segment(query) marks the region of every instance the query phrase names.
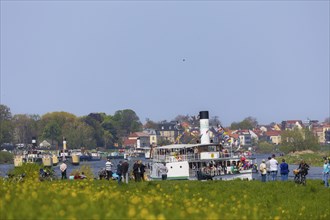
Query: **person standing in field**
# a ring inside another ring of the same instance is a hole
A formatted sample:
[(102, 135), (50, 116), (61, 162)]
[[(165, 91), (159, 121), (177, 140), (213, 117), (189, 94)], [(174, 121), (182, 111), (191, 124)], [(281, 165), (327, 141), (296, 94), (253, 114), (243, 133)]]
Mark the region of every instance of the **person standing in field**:
[(146, 166), (143, 164), (141, 160), (139, 160), (139, 162), (141, 170), (141, 180), (144, 181), (145, 181), (145, 176), (144, 178), (145, 170)]
[(123, 179), (122, 177), (123, 182), (127, 182), (125, 183), (128, 184), (129, 172), (128, 173), (129, 167), (129, 162), (128, 164), (127, 160), (123, 160), (125, 161), (122, 163), (122, 175)]
[(118, 176), (118, 184), (122, 183), (121, 182), (122, 174), (123, 172), (122, 161), (119, 161), (118, 165), (117, 166), (117, 171), (116, 172)]
[(282, 163), (280, 164), (280, 168), (281, 180), (283, 181), (287, 181), (288, 179), (289, 167), (287, 163), (286, 164), (285, 159), (282, 159)]
[(266, 182), (267, 169), (266, 166), (265, 159), (263, 159), (261, 164), (260, 164), (259, 168), (261, 175), (261, 182)]
[(270, 165), (271, 179), (272, 181), (276, 181), (277, 179), (278, 166), (278, 162), (275, 158), (275, 154), (273, 154), (271, 160), (269, 161)]
[(270, 181), (270, 172), (271, 174), (270, 169), (270, 163), (271, 157), (268, 157), (268, 159), (266, 163), (265, 161), (266, 167), (267, 177), (267, 181)]
[(328, 160), (324, 160), (323, 171), (323, 179), (325, 187), (329, 187), (329, 181), (328, 183), (330, 168), (330, 161)]
[(133, 166), (133, 170), (135, 181), (136, 182), (140, 182), (141, 180), (141, 163), (140, 165), (139, 161), (136, 161)]
[(112, 178), (112, 168), (113, 164), (111, 163), (110, 159), (107, 159), (107, 162), (105, 163), (105, 167), (107, 175), (106, 179), (108, 180)]
[(66, 175), (67, 168), (67, 166), (64, 160), (60, 166), (61, 174), (61, 179), (67, 179), (67, 173)]

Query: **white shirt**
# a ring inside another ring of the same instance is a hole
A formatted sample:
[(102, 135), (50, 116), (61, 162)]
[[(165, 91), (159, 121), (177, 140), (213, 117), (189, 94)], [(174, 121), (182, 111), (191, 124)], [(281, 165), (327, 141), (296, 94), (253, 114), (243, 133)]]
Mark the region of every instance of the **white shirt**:
[(62, 172), (66, 170), (67, 169), (67, 165), (64, 163), (63, 162), (60, 166), (60, 169)]
[(107, 161), (105, 165), (106, 166), (106, 170), (109, 171), (111, 171), (112, 167), (112, 163), (109, 161)]
[(267, 171), (265, 162), (262, 162), (260, 165), (259, 171), (260, 169), (261, 174), (267, 174)]
[(278, 169), (278, 161), (275, 159), (273, 158), (269, 161), (270, 165), (270, 171), (277, 171)]

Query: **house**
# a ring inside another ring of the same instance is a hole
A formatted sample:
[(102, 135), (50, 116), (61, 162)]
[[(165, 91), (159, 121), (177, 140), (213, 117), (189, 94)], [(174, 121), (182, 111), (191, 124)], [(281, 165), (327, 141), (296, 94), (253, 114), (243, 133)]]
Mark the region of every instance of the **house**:
[(151, 145), (157, 145), (159, 137), (160, 137), (160, 134), (158, 130), (152, 129), (145, 129), (143, 132), (149, 135), (150, 139), (149, 141)]
[(304, 123), (300, 120), (288, 120), (286, 121), (282, 121), (281, 126), (281, 130), (292, 130), (296, 128), (301, 129), (304, 127), (303, 124)]
[(150, 139), (149, 134), (142, 132), (135, 132), (131, 134), (130, 134), (128, 138), (125, 140), (124, 141), (124, 146), (127, 147), (134, 148), (149, 147), (150, 145)]
[[(252, 136), (250, 132), (250, 130), (237, 130), (231, 133), (236, 134), (238, 134), (239, 137), (239, 141), (242, 146), (247, 146), (245, 145), (251, 146), (253, 144), (252, 140)], [(254, 135), (256, 136), (255, 133)]]
[(318, 138), (318, 142), (321, 144), (325, 144), (330, 143), (330, 124), (322, 124), (324, 125), (314, 126), (312, 130), (314, 135)]
[(158, 129), (160, 136), (161, 137), (173, 143), (174, 143), (176, 139), (183, 131), (180, 127), (178, 123), (173, 121), (171, 122), (162, 121), (158, 126)]
[(273, 131), (269, 131), (265, 132), (266, 141), (273, 144), (277, 145), (281, 143), (281, 131), (271, 130)]

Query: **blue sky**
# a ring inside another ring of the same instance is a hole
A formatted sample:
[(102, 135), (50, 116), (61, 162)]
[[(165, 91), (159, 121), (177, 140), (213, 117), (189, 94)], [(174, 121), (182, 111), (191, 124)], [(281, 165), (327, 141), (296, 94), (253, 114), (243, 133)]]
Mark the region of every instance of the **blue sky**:
[(307, 120), (307, 118), (323, 121), (329, 114), (329, 1), (192, 1), (68, 1), (1, 1), (1, 103), (9, 106), (13, 114), (42, 114), (55, 111), (65, 111), (80, 116), (95, 112), (104, 112), (113, 116), (116, 110), (133, 109), (143, 122), (148, 118), (155, 121), (170, 120), (180, 114), (197, 115), (199, 111), (208, 110), (211, 117), (218, 116), (224, 126), (240, 121), (249, 116), (255, 117), (260, 124), (295, 119)]

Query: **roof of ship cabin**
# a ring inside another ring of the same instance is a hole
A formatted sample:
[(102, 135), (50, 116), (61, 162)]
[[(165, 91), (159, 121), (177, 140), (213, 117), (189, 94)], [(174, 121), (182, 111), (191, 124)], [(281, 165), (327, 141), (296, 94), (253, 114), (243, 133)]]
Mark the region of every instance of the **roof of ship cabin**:
[(156, 147), (157, 151), (159, 149), (176, 149), (191, 148), (205, 146), (214, 146), (218, 144), (171, 144), (173, 145), (168, 145), (164, 146)]

